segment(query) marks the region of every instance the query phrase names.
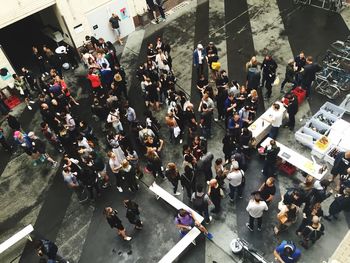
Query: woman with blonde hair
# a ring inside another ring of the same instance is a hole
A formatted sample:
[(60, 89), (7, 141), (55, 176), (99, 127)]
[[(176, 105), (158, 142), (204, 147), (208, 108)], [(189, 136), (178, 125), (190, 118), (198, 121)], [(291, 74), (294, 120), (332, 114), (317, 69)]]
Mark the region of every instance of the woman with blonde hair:
[(132, 238), (128, 236), (127, 237), (126, 231), (123, 225), (122, 226), (122, 222), (117, 215), (118, 211), (117, 210), (110, 207), (106, 207), (103, 212), (107, 220), (107, 221), (111, 228), (117, 228), (117, 231), (118, 235), (122, 237), (124, 241), (130, 241)]

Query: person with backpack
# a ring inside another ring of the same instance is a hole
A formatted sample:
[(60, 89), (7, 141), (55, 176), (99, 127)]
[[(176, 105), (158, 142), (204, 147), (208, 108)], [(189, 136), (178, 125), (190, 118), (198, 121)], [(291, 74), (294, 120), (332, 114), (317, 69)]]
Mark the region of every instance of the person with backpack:
[(193, 227), (198, 227), (198, 228), (207, 238), (211, 240), (213, 236), (196, 218), (194, 212), (190, 210), (188, 211), (184, 209), (179, 209), (177, 214), (175, 218), (175, 224), (178, 229), (179, 227), (179, 231), (182, 238), (183, 237), (189, 232), (190, 232)]
[(301, 256), (301, 253), (300, 249), (297, 248), (293, 241), (289, 241), (283, 240), (276, 248), (274, 251), (274, 255), (276, 260), (281, 263), (294, 263), (298, 262)]
[(141, 220), (140, 219), (140, 214), (139, 207), (137, 203), (131, 200), (124, 200), (123, 202), (126, 209), (126, 216), (130, 223), (135, 225), (135, 229), (140, 230), (143, 228), (143, 224)]
[(200, 214), (204, 216), (205, 223), (208, 224), (212, 221), (212, 216), (209, 216), (209, 214), (208, 207), (210, 203), (211, 205), (211, 201), (209, 197), (203, 190), (203, 186), (199, 184), (196, 188), (196, 192), (193, 193), (191, 199), (192, 204), (194, 209)]
[(186, 189), (187, 195), (189, 199), (191, 199), (192, 193), (195, 192), (196, 178), (194, 172), (194, 170), (188, 165), (187, 164), (184, 168), (184, 173), (183, 173), (180, 175), (180, 179), (182, 187)]
[(309, 247), (309, 241), (310, 241), (314, 244), (317, 240), (321, 238), (322, 235), (324, 235), (324, 231), (325, 229), (323, 225), (323, 224), (320, 223), (320, 221), (319, 217), (315, 215), (312, 219), (312, 223), (308, 225), (303, 229), (301, 233), (303, 238), (302, 242), (301, 240), (301, 245), (306, 249), (310, 248)]
[(64, 263), (70, 263), (59, 254), (58, 253), (58, 249), (57, 245), (53, 242), (49, 240), (45, 239), (36, 240), (34, 246), (38, 256), (40, 257), (44, 257), (44, 256), (48, 258), (48, 263), (57, 263), (55, 262)]

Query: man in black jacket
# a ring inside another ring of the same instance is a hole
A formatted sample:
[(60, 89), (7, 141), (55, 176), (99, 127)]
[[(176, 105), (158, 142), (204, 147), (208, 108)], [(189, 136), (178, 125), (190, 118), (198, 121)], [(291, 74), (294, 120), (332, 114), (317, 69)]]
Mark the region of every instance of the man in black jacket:
[(295, 126), (295, 115), (297, 114), (298, 110), (298, 101), (295, 96), (294, 94), (289, 94), (285, 97), (288, 99), (288, 104), (283, 105), (287, 108), (288, 115), (289, 117), (288, 122), (285, 127), (289, 127), (290, 130), (293, 131)]
[(262, 171), (263, 175), (267, 178), (273, 176), (275, 176), (276, 170), (276, 163), (279, 151), (280, 151), (280, 148), (276, 145), (276, 141), (275, 140), (271, 140), (270, 143), (270, 145), (266, 146), (264, 152), (266, 155), (264, 165), (264, 167)]
[(312, 56), (308, 56), (306, 60), (306, 66), (305, 64), (304, 69), (302, 72), (302, 87), (305, 91), (306, 89), (306, 96), (308, 99), (310, 95), (312, 82), (315, 80), (315, 74), (323, 68), (317, 63), (313, 63), (313, 59)]
[(272, 91), (272, 84), (274, 83), (276, 76), (277, 64), (272, 57), (273, 56), (267, 55), (263, 61), (261, 66), (262, 70), (262, 82), (261, 84), (263, 88), (264, 86), (267, 90), (265, 98), (267, 99), (271, 97)]
[(37, 255), (41, 257), (46, 256), (48, 259), (48, 263), (58, 262), (61, 263), (70, 263), (60, 255), (56, 252), (58, 252), (58, 248), (56, 244), (50, 240), (42, 239), (43, 240), (39, 240), (35, 241), (35, 245), (34, 245), (37, 252)]

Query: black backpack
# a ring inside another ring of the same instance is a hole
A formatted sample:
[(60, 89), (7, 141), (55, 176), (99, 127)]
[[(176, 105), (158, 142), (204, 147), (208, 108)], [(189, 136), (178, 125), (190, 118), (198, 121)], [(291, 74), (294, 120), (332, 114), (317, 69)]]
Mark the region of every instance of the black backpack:
[(203, 196), (198, 196), (196, 192), (195, 194), (195, 197), (193, 201), (192, 202), (194, 209), (197, 210), (201, 211), (202, 210), (205, 208), (205, 199), (204, 201), (205, 194), (201, 195)]

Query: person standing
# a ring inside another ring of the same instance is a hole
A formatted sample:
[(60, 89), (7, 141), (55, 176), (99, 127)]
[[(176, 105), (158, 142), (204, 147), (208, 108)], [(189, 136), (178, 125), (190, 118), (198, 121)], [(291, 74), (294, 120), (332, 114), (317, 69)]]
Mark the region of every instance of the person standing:
[(129, 164), (128, 160), (124, 159), (121, 164), (121, 168), (119, 172), (120, 173), (122, 178), (124, 178), (126, 185), (126, 186), (130, 191), (135, 192), (139, 189), (136, 178), (136, 173), (135, 168), (131, 165)]
[(247, 228), (251, 231), (255, 230), (254, 229), (254, 221), (257, 220), (257, 231), (261, 231), (262, 224), (262, 220), (263, 212), (268, 210), (268, 207), (265, 201), (262, 200), (260, 195), (258, 192), (254, 192), (256, 193), (253, 193), (253, 198), (250, 200), (246, 209), (249, 214), (249, 223), (246, 223)]
[(277, 138), (279, 129), (282, 124), (283, 119), (283, 115), (284, 113), (281, 108), (280, 104), (276, 103), (273, 103), (272, 108), (271, 114), (267, 117), (267, 121), (271, 123), (271, 129), (269, 133), (269, 137), (273, 139), (275, 139)]
[(348, 168), (350, 168), (350, 151), (345, 151), (347, 152), (339, 152), (335, 157), (335, 159), (333, 167), (331, 171), (332, 177), (330, 180), (330, 181), (334, 181), (335, 178), (340, 174), (346, 174), (347, 167)]
[(264, 163), (264, 167), (262, 171), (262, 172), (266, 179), (267, 178), (273, 176), (275, 176), (276, 170), (276, 164), (278, 156), (280, 149), (277, 145), (275, 140), (271, 140), (269, 145), (265, 147), (264, 152), (266, 154)]
[(266, 94), (265, 95), (265, 99), (269, 99), (271, 97), (272, 91), (272, 86), (276, 78), (277, 63), (274, 60), (271, 55), (267, 55), (264, 59), (261, 66), (262, 70), (262, 81), (261, 86), (266, 88), (267, 90)]
[(227, 174), (227, 178), (229, 182), (230, 194), (229, 192), (230, 201), (233, 202), (234, 202), (234, 198), (235, 192), (237, 189), (239, 199), (242, 199), (243, 185), (244, 172), (240, 169), (239, 170), (239, 165), (237, 161), (233, 161), (231, 165), (231, 171)]
[(112, 13), (112, 15), (109, 20), (109, 24), (110, 23), (112, 28), (115, 32), (117, 36), (117, 42), (121, 45), (123, 45), (123, 43), (120, 37), (120, 35), (121, 35), (119, 22), (121, 21), (119, 17), (114, 13)]
[(281, 85), (280, 92), (283, 93), (284, 93), (284, 90), (283, 90), (286, 83), (291, 83), (293, 84), (292, 89), (296, 87), (295, 78), (294, 63), (295, 63), (293, 59), (290, 59), (286, 67), (285, 78)]
[(57, 166), (58, 162), (52, 159), (52, 158), (46, 151), (46, 147), (45, 143), (36, 136), (34, 132), (32, 132), (32, 131), (28, 133), (28, 137), (29, 137), (32, 144), (32, 153), (33, 153), (32, 157), (36, 156), (41, 159), (41, 155), (42, 156), (52, 164), (52, 168), (58, 167)]
[(33, 46), (32, 49), (33, 55), (33, 59), (39, 70), (42, 75), (43, 78), (44, 76), (49, 74), (46, 69), (45, 64), (45, 60), (42, 54), (41, 54), (36, 46)]
[(308, 56), (306, 60), (306, 63), (302, 72), (301, 88), (302, 87), (305, 91), (306, 89), (306, 98), (308, 98), (310, 97), (311, 89), (312, 82), (315, 80), (315, 76), (317, 72), (318, 72), (323, 68), (317, 63), (313, 63), (313, 59), (312, 56)]
[(300, 86), (302, 81), (302, 72), (304, 69), (305, 63), (306, 65), (306, 60), (305, 56), (304, 51), (300, 51), (299, 55), (295, 57), (294, 62), (295, 80), (296, 86)]
[(175, 221), (176, 227), (180, 230), (180, 234), (183, 238), (192, 228), (196, 226), (207, 238), (211, 240), (214, 236), (197, 220), (193, 211), (188, 211), (184, 209), (179, 209), (178, 212), (177, 216), (175, 217)]
[(309, 241), (313, 242), (311, 243), (313, 244), (319, 239), (320, 239), (323, 234), (324, 236), (324, 231), (325, 229), (323, 225), (323, 224), (320, 223), (320, 221), (319, 217), (315, 215), (312, 219), (312, 223), (304, 228), (301, 233), (303, 240), (301, 243), (302, 246), (306, 249), (310, 248), (309, 247)]
[(293, 241), (287, 241), (283, 240), (276, 248), (274, 251), (274, 255), (276, 260), (280, 263), (295, 263), (300, 260), (301, 253), (300, 249), (298, 249), (295, 245)]
[(212, 221), (212, 217), (210, 216), (209, 215), (208, 207), (211, 202), (210, 198), (209, 197), (203, 190), (203, 186), (201, 185), (197, 185), (196, 190), (197, 191), (192, 194), (191, 200), (194, 209), (200, 214), (204, 216), (205, 223), (208, 224)]
[(25, 80), (28, 84), (30, 87), (32, 91), (36, 91), (39, 92), (40, 90), (36, 76), (30, 71), (27, 68), (23, 67), (22, 66), (22, 70), (23, 76)]
[(269, 177), (260, 187), (258, 191), (260, 192), (260, 195), (262, 199), (263, 200), (268, 204), (270, 204), (272, 201), (276, 192), (275, 182), (275, 178), (273, 177)]
[(109, 158), (109, 163), (112, 173), (115, 175), (117, 188), (119, 192), (123, 192), (123, 190), (121, 186), (122, 182), (122, 178), (120, 173), (120, 169), (122, 168), (121, 162), (123, 161), (119, 159), (113, 151), (109, 151), (107, 155)]
[(5, 102), (6, 98), (2, 92), (0, 92), (0, 111), (2, 115), (7, 115), (11, 110)]
[(21, 129), (21, 125), (18, 121), (17, 118), (12, 115), (9, 114), (6, 116), (8, 124), (11, 129), (15, 131), (20, 131)]
[(206, 59), (206, 54), (202, 44), (198, 44), (196, 49), (194, 50), (193, 55), (193, 62), (195, 69), (196, 67), (197, 74), (197, 78), (199, 78), (203, 73), (204, 75), (204, 67)]
[(38, 256), (42, 257), (44, 256), (48, 258), (48, 263), (57, 263), (55, 262), (64, 263), (70, 263), (59, 254), (58, 253), (58, 249), (57, 245), (53, 242), (49, 240), (45, 239), (41, 239), (36, 241), (35, 240), (34, 246)]
[(213, 179), (209, 181), (209, 184), (208, 195), (210, 199), (214, 205), (214, 209), (211, 210), (212, 213), (219, 213), (221, 210), (221, 200), (224, 196), (223, 190), (216, 179)]
[(131, 200), (124, 200), (123, 202), (126, 209), (126, 216), (130, 223), (134, 225), (135, 225), (135, 229), (140, 230), (143, 228), (143, 224), (141, 220), (140, 219), (140, 214), (139, 207), (137, 203)]
[(284, 104), (284, 105), (287, 109), (288, 117), (288, 122), (285, 126), (285, 127), (289, 127), (290, 130), (293, 131), (295, 126), (295, 115), (297, 114), (298, 110), (298, 100), (297, 100), (295, 95), (293, 94), (289, 94), (285, 97), (288, 99), (288, 104)]
[(103, 212), (107, 220), (107, 221), (111, 228), (116, 228), (117, 230), (118, 235), (122, 237), (124, 241), (130, 241), (132, 238), (129, 236), (127, 236), (126, 231), (123, 225), (122, 226), (122, 222), (117, 215), (118, 211), (113, 209), (112, 207), (106, 207)]
[(188, 198), (191, 199), (192, 193), (195, 192), (196, 179), (195, 176), (193, 169), (188, 165), (187, 164), (184, 168), (184, 173), (180, 175), (180, 179), (182, 187), (184, 187), (186, 190)]
[(9, 144), (6, 140), (3, 129), (1, 127), (0, 129), (0, 142), (2, 146), (5, 150), (6, 151), (12, 151), (13, 147), (13, 146)]
[(168, 163), (166, 168), (165, 171), (165, 175), (172, 184), (174, 188), (173, 189), (173, 194), (176, 196), (181, 195), (179, 194), (181, 193), (177, 192), (179, 180), (180, 180), (180, 175), (178, 171), (175, 163)]

